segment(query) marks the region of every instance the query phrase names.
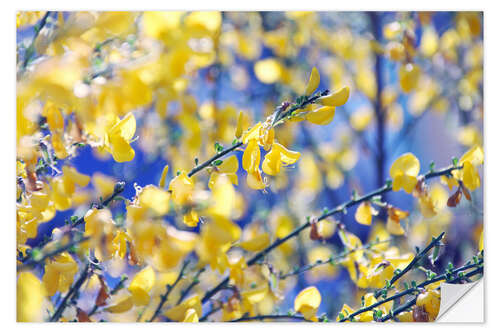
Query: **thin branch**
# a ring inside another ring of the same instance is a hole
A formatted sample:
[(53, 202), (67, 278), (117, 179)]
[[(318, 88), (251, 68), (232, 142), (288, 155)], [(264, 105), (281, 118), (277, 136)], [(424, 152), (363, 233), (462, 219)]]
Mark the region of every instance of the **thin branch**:
[(50, 322), (55, 322), (59, 320), (62, 314), (68, 305), (68, 302), (71, 297), (77, 293), (85, 281), (89, 277), (90, 269), (90, 265), (91, 264), (87, 263), (84, 268), (79, 277), (72, 287), (70, 289), (63, 299), (54, 313), (50, 319)]
[[(354, 199), (354, 198), (347, 202), (342, 204), (331, 210), (326, 212), (316, 219), (318, 222), (325, 219), (330, 216), (346, 211), (346, 209), (365, 201), (369, 200), (374, 197), (381, 194), (392, 190), (392, 185), (386, 184), (380, 188), (358, 198)], [(300, 234), (304, 230), (310, 227), (312, 222), (309, 219), (307, 222), (298, 227), (285, 237), (281, 238), (277, 238), (274, 242), (264, 249), (257, 253), (254, 257), (247, 261), (247, 266), (252, 266), (275, 248), (279, 246), (288, 240)], [(211, 297), (224, 288), (229, 281), (229, 275), (218, 284), (218, 285), (206, 292), (202, 300), (202, 304), (206, 303)], [(424, 179), (428, 179), (445, 175), (449, 175), (453, 170), (460, 169), (460, 166), (451, 166), (438, 171), (430, 171), (423, 176)]]
[(90, 239), (90, 237), (81, 237), (81, 238), (73, 240), (73, 241), (67, 244), (47, 253), (38, 259), (31, 258), (23, 263), (23, 264), (17, 266), (17, 271), (23, 271), (30, 268), (34, 267), (39, 264), (44, 263), (46, 259), (51, 258), (57, 255), (70, 249), (76, 245), (77, 245), (85, 241)]
[(199, 285), (199, 277), (205, 270), (205, 268), (203, 267), (198, 270), (193, 278), (192, 282), (182, 291), (178, 301), (177, 301), (176, 305), (179, 305), (189, 293), (193, 287), (195, 287), (198, 283)]
[(386, 290), (393, 286), (395, 282), (405, 275), (408, 271), (412, 269), (421, 259), (425, 257), (430, 250), (435, 247), (438, 246), (441, 240), (444, 236), (446, 232), (442, 232), (437, 238), (433, 237), (431, 242), (423, 250), (418, 252), (409, 264), (402, 270), (398, 273), (394, 275), (390, 281), (390, 285), (385, 288), (377, 291), (374, 295), (377, 299), (381, 295), (384, 289)]
[(313, 269), (319, 266), (329, 264), (333, 265), (339, 260), (344, 258), (350, 254), (360, 250), (364, 250), (369, 249), (374, 246), (383, 243), (389, 242), (391, 239), (386, 239), (384, 240), (380, 240), (373, 242), (368, 243), (362, 246), (357, 247), (344, 252), (336, 256), (333, 256), (328, 259), (324, 260), (319, 260), (311, 264), (303, 266), (295, 270), (293, 270), (285, 274), (279, 275), (279, 279), (285, 279), (291, 276), (301, 274), (305, 272)]
[(23, 71), (27, 67), (28, 63), (35, 52), (34, 49), (36, 40), (39, 35), (40, 31), (43, 29), (47, 22), (48, 18), (52, 12), (48, 11), (47, 11), (42, 18), (39, 23), (36, 24), (34, 28), (34, 35), (31, 41), (30, 45), (27, 49), (24, 60), (21, 67)]
[(167, 284), (165, 294), (161, 295), (161, 299), (153, 315), (147, 322), (151, 322), (159, 315), (164, 304), (167, 300), (171, 292), (183, 277), (185, 269), (186, 269), (189, 263), (189, 260), (185, 260), (183, 263), (178, 276), (177, 278), (172, 285)]
[[(418, 293), (420, 289), (430, 284), (444, 280), (447, 280), (451, 283), (463, 280), (464, 278), (469, 277), (467, 274), (462, 277), (458, 276), (457, 278), (451, 279), (449, 277), (451, 272), (452, 276), (460, 272), (465, 271), (474, 267), (480, 267), (483, 263), (483, 259), (480, 259), (477, 263), (471, 264), (467, 264), (461, 267), (455, 269), (448, 273), (444, 273), (434, 278), (425, 281), (415, 286), (395, 294), (392, 296), (383, 299), (369, 306), (364, 307), (350, 314), (346, 317), (340, 320), (342, 322), (349, 320), (351, 320), (358, 315), (365, 312), (372, 310), (377, 307), (383, 304), (410, 294)], [(481, 269), (482, 272), (482, 266)]]

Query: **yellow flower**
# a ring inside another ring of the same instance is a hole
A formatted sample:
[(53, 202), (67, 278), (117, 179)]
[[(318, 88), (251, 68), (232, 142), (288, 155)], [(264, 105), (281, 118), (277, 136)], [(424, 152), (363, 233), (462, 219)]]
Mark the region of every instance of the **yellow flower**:
[(240, 243), (240, 247), (246, 250), (247, 251), (251, 251), (253, 252), (260, 251), (268, 246), (270, 242), (270, 238), (268, 233), (264, 232), (264, 233), (259, 234), (246, 241), (244, 241)]
[(17, 308), (17, 322), (32, 322), (41, 321), (43, 316), (42, 303), (45, 296), (45, 290), (43, 285), (37, 277), (30, 272), (22, 272), (18, 274), (17, 283), (17, 300), (16, 304)]
[(418, 83), (420, 75), (420, 69), (416, 64), (408, 63), (401, 66), (399, 71), (399, 75), (400, 83), (403, 92), (408, 93), (415, 89)]
[(97, 172), (93, 174), (92, 179), (92, 183), (97, 192), (97, 195), (103, 198), (105, 198), (109, 196), (113, 193), (115, 184), (117, 182), (113, 178), (105, 175), (98, 172)]
[(62, 253), (46, 263), (45, 268), (45, 272), (42, 279), (44, 287), (47, 292), (48, 296), (53, 296), (57, 291), (64, 293), (69, 290), (69, 288), (73, 282), (74, 276), (78, 270), (78, 265), (68, 253)]
[(172, 193), (172, 199), (175, 204), (182, 205), (189, 201), (191, 197), (192, 193), (194, 189), (194, 183), (192, 179), (186, 175), (185, 171), (181, 171), (179, 175), (172, 179), (169, 186), (169, 189)]
[(479, 251), (482, 251), (484, 248), (483, 233), (483, 231), (481, 231), (481, 234), (479, 239), (478, 246)]
[(260, 160), (260, 148), (258, 144), (256, 139), (250, 139), (244, 152), (242, 159), (242, 167), (248, 172), (247, 177), (247, 183), (250, 188), (255, 189), (262, 189), (266, 187), (262, 180), (261, 172), (259, 168)]
[(480, 185), (480, 178), (478, 173), (475, 167), (469, 161), (465, 161), (463, 165), (463, 171), (462, 169), (463, 174), (462, 179), (463, 183), (468, 189), (472, 191), (479, 187)]
[(186, 317), (188, 310), (193, 309), (196, 314), (196, 316), (200, 317), (202, 313), (202, 309), (200, 299), (198, 295), (195, 295), (184, 301), (180, 304), (169, 309), (164, 313), (166, 317), (171, 320), (179, 322), (183, 321)]
[(168, 174), (169, 166), (167, 165), (165, 165), (164, 169), (162, 171), (161, 178), (160, 176), (159, 186), (160, 188), (164, 188), (165, 187), (167, 172)]
[(355, 214), (355, 218), (358, 223), (366, 225), (371, 225), (372, 221), (372, 216), (378, 214), (378, 211), (373, 208), (370, 204), (370, 203), (366, 201), (362, 203), (358, 206), (358, 207)]
[(354, 311), (351, 307), (346, 304), (344, 304), (336, 319), (338, 321), (339, 321), (343, 318), (347, 318), (350, 314), (354, 312)]
[(276, 82), (281, 79), (283, 70), (283, 66), (277, 59), (273, 58), (268, 58), (266, 59), (257, 61), (254, 66), (255, 75), (260, 81), (267, 84), (271, 84)]
[(420, 170), (420, 164), (418, 159), (411, 153), (406, 153), (399, 157), (392, 165), (390, 169), (390, 175), (393, 181), (393, 191), (399, 191), (402, 187), (407, 193), (411, 193), (415, 187), (417, 183), (417, 177)]
[(432, 321), (436, 318), (439, 312), (441, 296), (439, 291), (433, 290), (429, 290), (417, 296), (416, 305), (419, 306), (424, 307), (425, 312), (429, 313), (429, 316)]
[(195, 309), (191, 308), (187, 310), (183, 322), (189, 322), (193, 323), (195, 322), (199, 322), (199, 318), (197, 313)]
[(326, 125), (330, 123), (333, 119), (335, 115), (335, 107), (331, 106), (323, 106), (307, 113), (306, 116), (306, 120), (307, 120), (312, 123), (318, 125)]
[(124, 295), (119, 296), (114, 305), (105, 308), (104, 311), (112, 313), (122, 313), (128, 311), (132, 308), (134, 304), (132, 296), (128, 294), (124, 294)]
[(308, 83), (305, 90), (305, 95), (310, 95), (318, 88), (320, 81), (320, 75), (316, 67), (313, 67), (313, 68), (310, 75)]
[(148, 266), (136, 274), (133, 279), (128, 289), (131, 292), (132, 296), (133, 303), (137, 306), (147, 305), (150, 300), (149, 290), (150, 291), (154, 285), (155, 281), (155, 273), (152, 267)]
[(344, 105), (347, 101), (349, 97), (350, 91), (349, 86), (345, 86), (341, 88), (326, 96), (320, 97), (317, 101), (317, 103), (322, 105), (325, 106), (331, 106), (336, 107)]
[(312, 286), (305, 289), (300, 292), (296, 297), (294, 303), (294, 307), (295, 311), (300, 312), (306, 319), (314, 321), (318, 321), (316, 314), (321, 302), (321, 295), (316, 287)]
[(157, 215), (161, 216), (167, 214), (169, 207), (169, 200), (170, 196), (168, 192), (160, 188), (153, 185), (149, 185), (144, 187), (138, 197), (138, 202), (139, 206), (143, 207), (152, 211)]
[(295, 152), (287, 149), (279, 143), (273, 142), (272, 148), (270, 152), (266, 154), (262, 166), (262, 170), (267, 174), (271, 175), (275, 175), (279, 173), (282, 165), (289, 165), (295, 163), (300, 157), (300, 152)]
[(130, 143), (136, 131), (136, 121), (134, 116), (131, 112), (123, 117), (120, 121), (117, 117), (114, 124), (105, 134), (104, 147), (105, 150), (112, 154), (115, 161), (121, 163), (130, 161), (135, 157), (135, 152), (130, 145)]
[(233, 185), (238, 185), (238, 178), (236, 174), (239, 166), (237, 156), (233, 155), (223, 161), (221, 165), (214, 168), (214, 170), (211, 174), (209, 180), (208, 186), (212, 191), (220, 175), (224, 175), (230, 180)]

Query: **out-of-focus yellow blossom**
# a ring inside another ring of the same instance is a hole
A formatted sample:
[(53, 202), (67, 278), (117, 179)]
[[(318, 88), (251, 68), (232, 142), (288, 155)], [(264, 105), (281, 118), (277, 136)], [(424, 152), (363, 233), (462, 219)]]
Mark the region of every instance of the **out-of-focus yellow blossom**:
[(265, 156), (264, 160), (262, 164), (262, 170), (267, 174), (271, 175), (275, 175), (279, 173), (282, 165), (286, 166), (295, 163), (300, 157), (300, 152), (290, 151), (280, 144), (276, 142), (274, 142), (270, 151)]
[(439, 37), (437, 33), (433, 27), (429, 26), (428, 26), (423, 31), (420, 43), (420, 48), (423, 55), (427, 57), (431, 57), (432, 56), (438, 51), (439, 47)]
[(18, 322), (37, 322), (42, 320), (43, 312), (42, 304), (45, 296), (45, 290), (44, 286), (38, 278), (32, 272), (22, 272), (18, 274), (17, 280), (16, 317)]
[(314, 321), (318, 321), (316, 314), (321, 302), (321, 295), (316, 287), (312, 286), (305, 289), (300, 292), (296, 297), (294, 303), (294, 310), (301, 313), (306, 319)]
[(400, 222), (395, 220), (391, 218), (388, 218), (386, 227), (389, 233), (395, 235), (404, 235), (405, 233), (405, 231), (400, 224)]
[(393, 181), (393, 190), (396, 191), (403, 189), (408, 193), (411, 193), (415, 187), (417, 183), (417, 177), (420, 170), (420, 163), (418, 159), (411, 153), (405, 153), (395, 160), (392, 165), (389, 172), (391, 177)]
[(436, 290), (428, 290), (418, 296), (416, 301), (416, 305), (423, 307), (425, 311), (429, 314), (429, 319), (433, 322), (439, 313), (441, 297), (440, 292)]
[(358, 223), (366, 225), (371, 225), (372, 221), (372, 216), (378, 214), (378, 211), (371, 206), (369, 202), (365, 201), (366, 202), (361, 203), (358, 207), (355, 214), (355, 218)]
[(356, 74), (355, 81), (357, 86), (359, 90), (365, 94), (368, 98), (372, 100), (375, 98), (376, 94), (377, 85), (375, 76), (372, 69), (368, 66), (363, 66), (359, 68)]
[(320, 75), (316, 67), (313, 67), (305, 91), (305, 95), (310, 95), (318, 88), (320, 81)]
[(130, 294), (126, 293), (128, 294), (123, 293), (117, 297), (113, 305), (109, 306), (104, 309), (104, 311), (112, 313), (121, 313), (129, 311), (134, 305), (133, 297)]
[(255, 75), (260, 81), (267, 84), (271, 84), (276, 82), (281, 79), (283, 70), (283, 66), (277, 59), (273, 58), (268, 58), (266, 59), (257, 61), (254, 66)]
[(168, 192), (160, 188), (153, 185), (148, 185), (143, 188), (141, 192), (138, 196), (138, 200), (137, 204), (140, 206), (150, 210), (159, 216), (165, 215), (168, 211), (169, 207), (169, 200), (170, 196)]
[(362, 131), (366, 129), (368, 125), (372, 122), (373, 116), (374, 114), (372, 109), (368, 107), (362, 107), (357, 109), (350, 115), (350, 116), (349, 120), (351, 125), (354, 129), (358, 131)]
[(441, 185), (437, 184), (433, 184), (429, 192), (418, 196), (418, 203), (420, 211), (425, 218), (429, 218), (434, 216), (442, 209), (446, 206), (446, 202), (448, 197), (448, 193), (446, 191)]
[(405, 311), (400, 313), (395, 317), (401, 322), (414, 322), (413, 315), (414, 314), (410, 311)]
[(270, 244), (270, 237), (267, 232), (263, 232), (259, 230), (260, 228), (256, 225), (251, 225), (246, 228), (243, 234), (243, 239), (240, 243), (239, 246), (247, 251), (250, 251), (254, 252), (262, 250)]
[(162, 270), (171, 269), (177, 266), (182, 259), (194, 249), (199, 238), (197, 234), (192, 232), (184, 231), (179, 230), (172, 226), (167, 226), (165, 235), (159, 240), (158, 250), (153, 255), (153, 261), (156, 268)]
[(45, 265), (45, 272), (42, 279), (44, 287), (49, 296), (53, 296), (56, 292), (66, 293), (69, 289), (69, 288), (73, 282), (74, 276), (78, 271), (78, 265), (71, 256), (65, 252), (47, 261)]
[(473, 146), (480, 145), (482, 140), (482, 136), (478, 128), (473, 125), (468, 125), (466, 126), (461, 128), (457, 136), (460, 143), (466, 146), (472, 147)]
[(478, 249), (479, 251), (483, 251), (484, 247), (483, 235), (483, 231), (481, 231), (481, 233), (478, 244)]
[(392, 41), (387, 44), (386, 49), (388, 55), (391, 60), (396, 61), (400, 61), (404, 60), (406, 54), (405, 49), (402, 43)]
[(202, 314), (202, 309), (200, 299), (198, 295), (195, 295), (185, 300), (180, 304), (169, 309), (164, 312), (165, 316), (171, 320), (181, 322), (186, 318), (186, 314), (188, 310), (194, 310), (197, 316), (200, 317)]
[(401, 66), (399, 72), (400, 85), (404, 93), (408, 93), (415, 89), (418, 84), (418, 81), (420, 77), (420, 69), (417, 64), (408, 63)]
[(134, 149), (129, 145), (135, 133), (136, 129), (136, 121), (133, 113), (129, 113), (120, 120), (117, 116), (104, 137), (103, 149), (108, 152), (111, 153), (115, 161), (121, 163), (131, 161), (135, 155)]
[[(309, 271), (308, 277), (309, 275), (313, 281), (319, 280), (323, 278), (333, 278), (338, 273), (338, 269), (336, 266), (327, 264), (329, 265), (321, 265)], [(313, 248), (307, 253), (308, 263), (313, 264), (319, 260), (324, 261), (329, 260), (334, 254), (330, 248), (326, 246), (318, 246)]]
[(385, 25), (383, 28), (383, 34), (386, 39), (390, 40), (394, 39), (398, 36), (403, 32), (403, 28), (400, 22), (396, 21), (390, 23)]
[(114, 191), (114, 187), (116, 182), (114, 178), (110, 177), (98, 172), (96, 172), (92, 177), (92, 183), (97, 192), (98, 197), (106, 198), (111, 195)]
[(186, 175), (185, 171), (181, 171), (176, 177), (171, 180), (169, 187), (169, 191), (171, 191), (171, 197), (173, 202), (178, 205), (183, 205), (191, 200), (192, 195), (194, 188), (194, 183), (192, 179)]
[(156, 276), (154, 271), (152, 267), (148, 266), (136, 274), (130, 284), (128, 288), (132, 295), (133, 303), (137, 306), (141, 306), (146, 305), (150, 302), (150, 298), (149, 291), (153, 288), (155, 281)]
[(186, 311), (186, 314), (184, 319), (183, 322), (189, 322), (193, 323), (195, 322), (199, 322), (199, 318), (197, 313), (195, 309), (191, 308)]
[(159, 182), (159, 188), (163, 189), (165, 187), (166, 181), (166, 177), (168, 173), (169, 167), (168, 165), (164, 165), (166, 166), (163, 168), (161, 176)]

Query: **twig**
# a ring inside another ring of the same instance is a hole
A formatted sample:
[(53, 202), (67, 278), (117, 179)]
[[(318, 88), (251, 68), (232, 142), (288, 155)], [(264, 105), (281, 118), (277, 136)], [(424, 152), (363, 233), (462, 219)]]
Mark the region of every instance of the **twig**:
[(39, 264), (44, 262), (45, 260), (65, 251), (70, 249), (74, 246), (83, 242), (90, 239), (90, 237), (81, 237), (81, 238), (74, 240), (71, 242), (52, 251), (47, 253), (38, 259), (31, 258), (23, 263), (23, 264), (17, 266), (17, 270), (19, 271), (23, 271), (30, 268), (34, 267)]
[[(369, 200), (373, 197), (392, 190), (392, 185), (387, 184), (382, 187), (356, 199), (352, 199), (346, 203), (342, 204), (331, 210), (326, 212), (317, 219), (318, 222), (325, 219), (330, 216), (343, 212), (348, 208), (365, 201)], [(264, 249), (257, 253), (254, 257), (247, 261), (247, 266), (251, 266), (256, 263), (271, 251), (285, 242), (301, 233), (304, 230), (311, 226), (311, 222), (309, 219), (307, 222), (298, 227), (289, 234), (283, 238), (277, 238), (274, 242)], [(220, 283), (210, 290), (206, 292), (202, 300), (202, 304), (206, 303), (209, 299), (224, 287), (229, 281), (229, 275), (220, 282)], [(450, 166), (450, 167), (437, 171), (430, 171), (424, 175), (424, 179), (428, 179), (445, 175), (451, 174), (451, 171), (462, 168), (459, 166)]]
[(418, 252), (410, 263), (402, 270), (398, 273), (394, 275), (390, 281), (389, 285), (385, 288), (377, 291), (374, 295), (377, 298), (382, 294), (383, 290), (386, 290), (393, 286), (396, 281), (402, 277), (417, 264), (419, 260), (426, 256), (429, 251), (436, 246), (439, 246), (439, 243), (444, 236), (446, 232), (442, 232), (439, 236), (435, 238), (433, 237), (431, 242), (423, 250)]
[(161, 295), (161, 299), (153, 315), (148, 321), (148, 322), (152, 322), (160, 313), (162, 307), (167, 300), (171, 292), (179, 282), (182, 278), (184, 274), (184, 271), (187, 267), (189, 263), (189, 260), (185, 260), (183, 263), (178, 276), (177, 278), (172, 285), (167, 284), (165, 294)]
[(195, 275), (191, 283), (182, 291), (178, 301), (177, 301), (176, 305), (180, 304), (189, 293), (193, 287), (199, 284), (199, 277), (205, 270), (205, 268), (203, 267), (199, 269)]
[(50, 322), (55, 322), (59, 320), (62, 314), (66, 308), (68, 304), (68, 300), (77, 292), (78, 292), (81, 287), (87, 278), (88, 278), (90, 270), (89, 271), (90, 265), (91, 264), (87, 263), (84, 268), (78, 279), (65, 296), (59, 305), (57, 309), (50, 319)]
[(344, 252), (334, 257), (333, 256), (328, 259), (324, 260), (319, 260), (311, 264), (303, 266), (298, 269), (292, 271), (285, 274), (279, 275), (279, 279), (285, 279), (291, 276), (300, 274), (313, 269), (319, 266), (329, 264), (333, 264), (337, 262), (337, 260), (344, 258), (350, 254), (360, 250), (368, 249), (378, 244), (385, 243), (390, 241), (390, 239), (384, 239), (386, 240), (381, 240), (369, 243), (362, 246), (357, 247)]
[(46, 24), (49, 16), (52, 12), (48, 11), (47, 11), (42, 18), (39, 23), (35, 25), (34, 31), (34, 35), (31, 41), (30, 45), (27, 49), (22, 65), (22, 68), (23, 72), (26, 67), (27, 67), (28, 63), (31, 59), (31, 58), (34, 53), (34, 45), (38, 36), (40, 32)]
[(457, 268), (453, 270), (449, 273), (444, 273), (434, 278), (425, 281), (413, 287), (409, 288), (394, 295), (383, 299), (369, 306), (360, 309), (350, 314), (346, 317), (340, 320), (341, 322), (351, 320), (356, 316), (360, 314), (371, 310), (383, 304), (393, 300), (398, 299), (406, 295), (412, 294), (420, 291), (418, 290), (430, 284), (440, 281), (445, 280), (449, 280), (450, 283), (460, 281), (466, 277), (470, 277), (469, 273), (460, 278), (460, 276), (454, 279), (449, 279), (449, 274), (454, 275), (458, 273), (472, 268), (477, 267), (483, 264), (483, 260), (481, 258), (477, 263), (471, 264), (467, 264), (461, 267)]

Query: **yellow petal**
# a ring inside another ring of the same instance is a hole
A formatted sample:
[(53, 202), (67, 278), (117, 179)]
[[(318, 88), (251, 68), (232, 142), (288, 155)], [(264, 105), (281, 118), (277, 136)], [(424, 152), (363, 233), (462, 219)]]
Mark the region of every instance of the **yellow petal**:
[(363, 202), (363, 203), (359, 205), (356, 211), (355, 216), (356, 221), (361, 224), (367, 225), (371, 225), (372, 221), (372, 208), (369, 202)]
[(165, 165), (164, 169), (163, 169), (159, 183), (159, 187), (162, 188), (166, 187), (165, 186), (166, 176), (168, 172), (169, 168), (169, 166), (167, 165)]
[(239, 246), (247, 251), (251, 251), (253, 252), (257, 251), (260, 251), (268, 246), (270, 242), (270, 238), (268, 233), (263, 233), (258, 235), (247, 241), (241, 242)]
[(254, 172), (257, 168), (258, 169), (260, 162), (260, 149), (259, 147), (256, 139), (251, 139), (248, 143), (243, 155), (242, 160), (242, 168), (249, 172), (253, 171)]
[(332, 106), (336, 107), (344, 105), (347, 101), (349, 97), (350, 91), (349, 87), (348, 86), (344, 86), (331, 94), (320, 98), (316, 101), (320, 104), (326, 106)]
[(152, 267), (148, 266), (136, 274), (133, 279), (128, 289), (132, 293), (132, 297), (135, 305), (148, 305), (150, 298), (148, 293), (154, 285), (155, 281), (155, 273)]
[(318, 71), (316, 67), (313, 67), (312, 71), (311, 72), (307, 86), (306, 85), (305, 95), (310, 95), (318, 88), (320, 81), (320, 76)]
[(104, 311), (112, 313), (122, 313), (127, 311), (131, 309), (134, 305), (132, 296), (127, 296), (115, 304), (104, 309)]
[(318, 308), (321, 302), (321, 295), (316, 287), (312, 286), (305, 289), (300, 292), (296, 297), (294, 303), (294, 307), (295, 311), (300, 312), (308, 319), (312, 319), (315, 315)]
[(35, 275), (30, 272), (22, 272), (18, 274), (17, 283), (17, 322), (32, 322), (41, 321), (43, 317), (42, 304), (45, 294), (44, 288), (40, 280)]
[(135, 153), (134, 149), (130, 146), (129, 142), (121, 136), (115, 136), (111, 137), (110, 136), (111, 153), (115, 161), (121, 163), (131, 161), (135, 157)]
[(195, 322), (199, 322), (199, 318), (197, 313), (195, 309), (191, 308), (186, 311), (185, 319), (184, 317), (183, 323), (184, 322), (190, 322), (194, 323)]
[(136, 121), (134, 116), (132, 113), (128, 113), (127, 115), (113, 126), (110, 131), (109, 134), (111, 136), (117, 135), (121, 136), (124, 140), (129, 141), (132, 139), (135, 133), (136, 129)]
[(335, 107), (329, 106), (323, 106), (306, 114), (306, 120), (307, 120), (312, 123), (319, 125), (325, 125), (329, 124), (333, 120), (335, 113)]

